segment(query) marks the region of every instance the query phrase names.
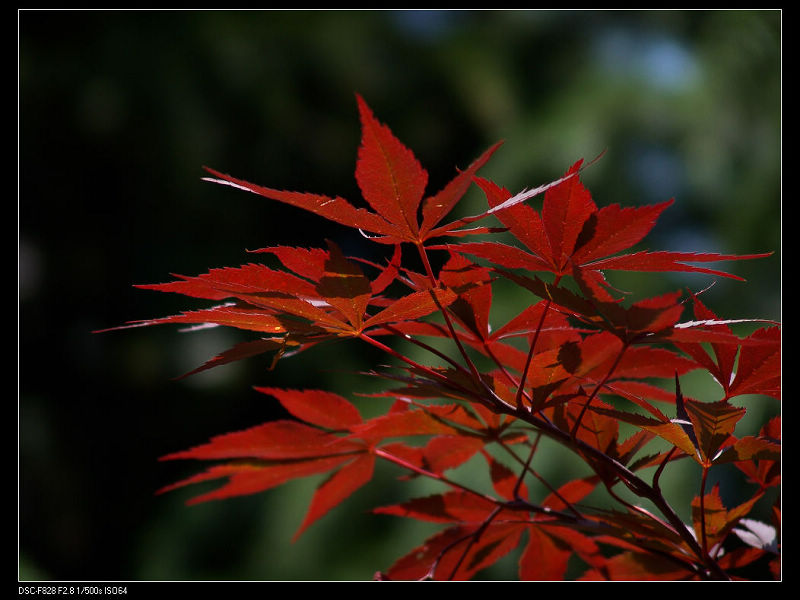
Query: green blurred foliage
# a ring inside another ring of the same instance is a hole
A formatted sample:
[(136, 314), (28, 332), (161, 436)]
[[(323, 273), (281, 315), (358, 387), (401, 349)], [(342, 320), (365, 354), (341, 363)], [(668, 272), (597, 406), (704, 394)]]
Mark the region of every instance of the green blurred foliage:
[[(499, 138), (506, 142), (482, 174), (515, 191), (554, 179), (580, 158), (606, 155), (583, 176), (598, 204), (638, 205), (676, 198), (647, 242), (650, 249), (744, 253), (775, 251), (773, 257), (729, 266), (749, 282), (719, 281), (703, 298), (722, 318), (781, 317), (781, 11), (72, 11), (19, 11), (20, 579), (184, 580), (369, 579), (436, 529), (366, 512), (374, 506), (437, 490), (429, 484), (398, 482), (392, 467), (290, 545), (317, 480), (309, 479), (253, 497), (186, 508), (192, 489), (154, 497), (154, 490), (192, 472), (193, 465), (157, 463), (158, 456), (203, 442), (212, 435), (284, 416), (273, 401), (251, 390), (252, 385), (329, 388), (345, 395), (374, 391), (380, 383), (352, 374), (383, 359), (360, 344), (317, 348), (268, 372), (254, 359), (177, 382), (172, 379), (244, 337), (220, 330), (190, 335), (158, 328), (93, 335), (90, 331), (190, 308), (185, 299), (135, 290), (131, 284), (165, 281), (172, 272), (190, 274), (252, 260), (245, 250), (280, 244), (315, 246), (333, 238), (350, 253), (377, 258), (382, 251), (352, 232), (285, 206), (200, 181), (204, 164), (266, 186), (341, 195), (359, 201), (353, 170), (360, 135), (354, 93), (359, 93), (429, 169), (432, 192)], [(709, 286), (708, 276), (614, 276), (612, 282), (639, 298), (687, 286), (695, 291)], [(532, 299), (520, 290), (509, 289), (494, 309), (501, 322)], [(569, 476), (555, 447), (540, 472), (556, 479)], [(514, 578), (514, 556), (484, 576)], [(477, 213), (485, 200), (473, 189), (460, 211)], [(774, 415), (780, 408), (770, 399), (754, 398), (753, 408)], [(486, 477), (482, 463), (465, 466), (464, 477)], [(675, 500), (686, 504), (696, 492), (694, 481)], [(360, 400), (365, 415), (381, 409)]]

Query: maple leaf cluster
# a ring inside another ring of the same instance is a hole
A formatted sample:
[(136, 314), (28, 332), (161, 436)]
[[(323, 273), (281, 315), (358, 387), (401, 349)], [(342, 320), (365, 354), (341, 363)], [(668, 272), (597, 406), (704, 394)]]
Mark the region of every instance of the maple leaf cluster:
[[(411, 151), (378, 121), (362, 98), (357, 96), (362, 132), (355, 177), (368, 209), (342, 198), (261, 187), (208, 168), (207, 180), (239, 188), (359, 230), (368, 239), (394, 248), (383, 265), (348, 256), (332, 241), (324, 248), (267, 247), (254, 252), (272, 256), (281, 268), (253, 263), (139, 287), (212, 301), (214, 306), (125, 325), (131, 327), (170, 323), (227, 326), (255, 332), (258, 336), (214, 357), (191, 373), (267, 353), (269, 365), (318, 344), (350, 337), (377, 347), (395, 359), (394, 370), (372, 373), (392, 383), (374, 402), (389, 400), (385, 414), (365, 420), (350, 400), (328, 391), (257, 387), (257, 391), (277, 400), (293, 417), (214, 437), (207, 443), (163, 458), (214, 461), (205, 471), (161, 490), (221, 479), (222, 486), (188, 501), (194, 503), (265, 491), (295, 478), (331, 473), (316, 490), (294, 538), (371, 480), (379, 459), (402, 467), (410, 476), (434, 478), (445, 491), (375, 509), (376, 513), (443, 524), (441, 531), (376, 575), (378, 579), (469, 579), (522, 544), (518, 576), (528, 580), (563, 580), (574, 557), (584, 566), (580, 579), (731, 579), (741, 569), (762, 561), (779, 577), (779, 505), (773, 506), (774, 525), (748, 518), (757, 501), (780, 484), (780, 417), (766, 423), (758, 435), (736, 437), (736, 425), (746, 412), (730, 400), (748, 393), (780, 398), (780, 328), (772, 322), (743, 338), (703, 304), (698, 294), (675, 292), (626, 304), (605, 278), (605, 271), (679, 271), (740, 278), (696, 264), (767, 257), (632, 250), (649, 232), (672, 200), (649, 207), (597, 206), (579, 178), (584, 164), (579, 160), (555, 181), (515, 195), (477, 173), (500, 147), (495, 144), (435, 194), (427, 196), (428, 175)], [(661, 493), (660, 477), (673, 461), (689, 458), (703, 473), (687, 525)], [(555, 487), (536, 470), (539, 441), (544, 435), (584, 460), (588, 474)], [(756, 489), (748, 500), (733, 508), (724, 506), (718, 486), (705, 490), (710, 468), (732, 462)], [(531, 293), (531, 302), (499, 327), (490, 322), (494, 280), (508, 279)], [(683, 397), (679, 377), (703, 369), (718, 381), (722, 396), (709, 402)], [(487, 209), (478, 215), (446, 220), (473, 183), (486, 195)], [(472, 459), (486, 462), (492, 489), (452, 478), (452, 470)], [(426, 365), (395, 350), (390, 339), (400, 338), (431, 354)], [(599, 487), (619, 504), (615, 510), (594, 508), (583, 501)], [(624, 500), (617, 492), (624, 487), (658, 512)], [(409, 250), (420, 257), (423, 271), (415, 271), (402, 259)], [(528, 491), (532, 480), (550, 490), (544, 498)], [(444, 253), (438, 273), (431, 264), (430, 253)], [(454, 350), (448, 354), (430, 338), (449, 340)], [(632, 425), (634, 433), (623, 439), (620, 424)], [(543, 195), (540, 212), (526, 202)], [(492, 215), (500, 225), (479, 224)]]

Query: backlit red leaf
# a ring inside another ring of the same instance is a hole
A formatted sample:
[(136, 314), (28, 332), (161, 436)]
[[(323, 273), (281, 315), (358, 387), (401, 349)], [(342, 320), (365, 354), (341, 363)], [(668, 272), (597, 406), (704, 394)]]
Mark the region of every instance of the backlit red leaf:
[(313, 425), (335, 430), (346, 430), (362, 422), (361, 416), (355, 406), (344, 398), (334, 393), (321, 390), (292, 390), (264, 387), (257, 387), (256, 390), (263, 393), (277, 398), (281, 403), (292, 415)]
[(727, 462), (733, 462), (757, 460), (764, 461), (776, 461), (780, 459), (781, 448), (780, 444), (765, 438), (753, 436), (746, 436), (736, 441), (732, 446), (726, 447), (722, 455), (714, 460), (715, 465)]
[(388, 222), (379, 215), (354, 206), (346, 200), (340, 197), (332, 197), (316, 194), (276, 190), (247, 182), (204, 166), (205, 170), (215, 177), (204, 179), (207, 181), (227, 185), (250, 192), (306, 210), (343, 225), (357, 228), (386, 237), (390, 243), (396, 243), (402, 240), (403, 230)]
[(312, 281), (318, 281), (322, 276), (324, 272), (325, 264), (329, 257), (329, 252), (319, 248), (309, 248), (311, 249), (282, 246), (257, 249), (252, 252), (257, 253), (268, 253), (277, 257), (283, 266), (292, 271), (296, 274)]
[(391, 305), (366, 320), (364, 328), (385, 324), (416, 319), (427, 315), (449, 305), (458, 297), (452, 290), (440, 289), (431, 289), (418, 291), (394, 301)]
[(739, 359), (738, 368), (729, 390), (729, 397), (742, 394), (766, 394), (780, 399), (781, 359), (781, 333), (778, 327), (757, 330), (745, 339), (749, 341), (758, 341), (766, 343), (755, 345), (746, 345), (742, 347)]
[(209, 443), (187, 450), (173, 453), (163, 457), (162, 460), (181, 459), (192, 459), (213, 460), (243, 458), (271, 460), (297, 459), (346, 454), (363, 451), (363, 445), (353, 441), (336, 437), (313, 427), (297, 422), (281, 420), (267, 423), (244, 430), (213, 437)]
[(525, 499), (528, 497), (527, 486), (522, 482), (518, 487), (519, 476), (505, 465), (486, 452), (482, 452), (489, 466), (490, 477), (496, 493), (506, 500), (515, 500), (517, 497)]
[[(517, 194), (476, 175), (500, 145), (492, 146), (434, 195), (426, 197), (428, 174), (416, 157), (357, 95), (361, 134), (355, 176), (365, 209), (342, 198), (265, 188), (209, 169), (207, 180), (254, 193), (359, 230), (363, 236), (394, 248), (382, 258), (348, 258), (333, 241), (324, 250), (277, 246), (258, 249), (270, 266), (253, 263), (140, 287), (226, 304), (128, 324), (121, 328), (171, 323), (189, 325), (190, 330), (226, 326), (255, 332), (259, 337), (222, 352), (191, 373), (263, 353), (272, 353), (272, 368), (279, 357), (342, 337), (386, 352), (392, 362), (366, 372), (392, 382), (390, 389), (364, 394), (378, 404), (389, 398), (385, 411), (365, 421), (351, 401), (329, 391), (256, 387), (276, 400), (292, 417), (217, 436), (206, 443), (162, 458), (214, 461), (207, 469), (159, 491), (204, 483), (203, 492), (189, 503), (261, 492), (296, 478), (327, 473), (315, 491), (294, 539), (372, 479), (377, 456), (401, 471), (400, 479), (429, 479), (446, 489), (440, 493), (379, 508), (374, 511), (448, 526), (397, 561), (381, 579), (469, 579), (519, 546), (519, 577), (530, 580), (562, 580), (583, 562), (589, 567), (583, 579), (677, 579), (724, 578), (722, 570), (748, 567), (758, 559), (777, 574), (780, 563), (763, 554), (779, 552), (778, 527), (746, 518), (763, 495), (781, 480), (780, 418), (770, 421), (757, 436), (734, 436), (745, 409), (729, 404), (732, 397), (750, 393), (780, 397), (780, 328), (768, 326), (740, 339), (731, 325), (752, 319), (721, 320), (694, 295), (694, 320), (682, 322), (686, 299), (681, 291), (630, 301), (606, 277), (605, 270), (697, 272), (734, 278), (711, 263), (769, 256), (635, 250), (673, 200), (643, 207), (597, 206), (578, 176), (586, 166), (579, 160), (559, 179)], [(757, 490), (728, 510), (718, 487), (691, 502), (691, 523), (687, 528), (665, 489), (674, 462), (690, 455), (702, 468), (699, 489), (705, 491), (708, 470), (731, 461)], [(725, 395), (718, 403), (683, 398), (678, 377), (699, 367), (718, 380)], [(489, 203), (482, 212), (443, 223), (474, 180)], [(578, 475), (558, 471), (571, 466), (550, 452), (552, 443), (566, 447), (589, 468)], [(538, 297), (504, 304), (495, 294), (511, 281)], [(429, 239), (504, 232), (505, 237), (458, 244), (428, 245)], [(488, 478), (472, 480), (477, 453), (486, 461)], [(675, 393), (659, 387), (655, 378), (675, 378)], [(503, 226), (475, 225), (493, 215)], [(400, 252), (402, 243), (415, 245), (411, 257)], [(753, 547), (730, 551), (729, 540)], [(509, 313), (498, 329), (492, 317)], [(529, 202), (542, 194), (540, 212)], [(594, 492), (608, 494), (593, 504)], [(666, 403), (663, 413), (650, 402)]]
[(457, 245), (453, 244), (443, 246), (452, 251), (470, 255), (485, 259), (496, 265), (511, 269), (523, 268), (532, 271), (548, 271), (552, 268), (550, 264), (544, 260), (519, 248), (498, 242), (485, 241), (487, 242), (466, 242)]
[(529, 538), (519, 562), (519, 575), (521, 580), (530, 581), (559, 581), (563, 580), (567, 570), (569, 560), (573, 553), (572, 548), (561, 540), (548, 535), (547, 529), (532, 525), (527, 528)]
[(200, 325), (209, 324), (229, 326), (249, 330), (272, 334), (278, 336), (294, 331), (302, 333), (312, 333), (315, 329), (303, 323), (295, 324), (277, 316), (271, 311), (263, 309), (239, 305), (231, 304), (194, 311), (189, 311), (176, 315), (154, 319), (133, 322), (125, 327), (137, 327), (161, 324), (195, 324)]
[(554, 491), (549, 494), (542, 503), (542, 505), (557, 511), (561, 511), (567, 508), (568, 504), (576, 503), (581, 501), (592, 492), (601, 480), (596, 476), (592, 476), (584, 478), (575, 479), (564, 484)]
[(663, 271), (704, 273), (741, 280), (741, 277), (722, 271), (692, 265), (686, 263), (699, 262), (712, 262), (761, 258), (770, 256), (771, 253), (744, 255), (661, 251), (653, 252), (644, 251), (605, 259), (588, 263), (583, 267), (599, 270), (615, 270), (656, 272)]
[(423, 217), (421, 232), (423, 238), (427, 240), (427, 235), (454, 207), (463, 196), (472, 181), (475, 174), (489, 159), (502, 143), (500, 142), (491, 147), (470, 165), (466, 170), (462, 171), (437, 194), (425, 200), (423, 206)]
[(293, 479), (325, 472), (348, 460), (348, 456), (344, 455), (269, 465), (243, 462), (212, 466), (204, 472), (161, 489), (159, 493), (170, 491), (187, 485), (224, 478), (228, 481), (221, 487), (188, 500), (186, 504), (193, 505), (202, 502), (258, 493), (285, 483)]
[[(564, 269), (566, 261), (572, 256), (575, 249), (575, 245), (586, 221), (597, 209), (589, 193), (577, 177), (573, 177), (546, 191), (542, 211), (542, 219), (551, 250), (551, 259), (558, 270)], [(581, 160), (574, 164), (565, 175), (577, 173), (583, 161)]]
[(372, 288), (370, 282), (356, 264), (346, 259), (335, 244), (329, 242), (330, 254), (324, 265), (324, 270), (317, 286), (316, 290), (320, 297), (331, 306), (337, 309), (356, 330), (360, 330), (366, 310), (372, 295)]
[(375, 456), (371, 454), (363, 454), (341, 468), (322, 484), (317, 489), (312, 499), (311, 504), (302, 524), (293, 537), (293, 541), (297, 540), (302, 533), (312, 524), (349, 496), (358, 489), (370, 481), (373, 476)]
[(434, 473), (442, 473), (446, 470), (454, 468), (462, 464), (474, 456), (483, 446), (485, 442), (480, 437), (440, 435), (431, 439), (423, 450), (426, 469)]
[(605, 257), (630, 248), (643, 239), (651, 230), (660, 214), (673, 203), (673, 199), (659, 204), (640, 207), (629, 207), (623, 208), (616, 204), (600, 208), (584, 225), (584, 230), (582, 234), (589, 239), (580, 246), (572, 256), (572, 260), (579, 264), (585, 264), (590, 261), (598, 258)]
[(457, 430), (432, 416), (424, 410), (414, 410), (404, 412), (392, 413), (374, 418), (352, 428), (352, 436), (373, 439), (380, 439), (418, 435), (436, 435), (440, 434), (451, 435), (459, 434)]
[[(519, 261), (540, 268), (547, 270), (553, 266), (549, 259), (553, 255), (540, 214), (528, 205), (520, 203), (497, 213), (497, 218), (509, 229), (512, 234), (530, 250), (531, 254), (520, 252)], [(509, 191), (488, 180), (481, 178), (475, 178), (476, 183), (481, 187), (487, 198), (489, 206), (493, 209), (501, 205), (512, 197)], [(503, 256), (502, 251), (498, 248), (488, 249), (493, 254), (482, 256), (496, 264), (512, 268), (524, 267), (536, 270), (523, 264), (513, 266), (505, 261), (511, 259)]]
[(357, 97), (362, 126), (362, 139), (356, 171), (356, 178), (365, 200), (369, 203), (376, 212), (399, 229), (407, 239), (414, 239), (419, 233), (417, 212), (427, 184), (427, 173), (421, 166), (411, 151), (400, 142), (385, 125), (378, 122), (362, 98)]

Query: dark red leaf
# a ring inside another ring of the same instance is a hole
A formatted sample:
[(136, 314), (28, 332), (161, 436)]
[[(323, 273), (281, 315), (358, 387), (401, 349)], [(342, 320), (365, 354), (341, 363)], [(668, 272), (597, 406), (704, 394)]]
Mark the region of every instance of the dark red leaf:
[[(285, 354), (286, 349), (293, 347), (288, 344), (286, 339), (260, 339), (252, 341), (240, 343), (214, 357), (202, 365), (183, 375), (177, 379), (182, 379), (189, 376), (212, 368), (268, 352), (276, 352), (269, 368), (273, 368), (278, 359)], [(300, 349), (295, 345), (296, 351)]]
[(330, 305), (337, 309), (352, 326), (357, 330), (361, 329), (365, 312), (372, 295), (372, 289), (371, 284), (357, 265), (346, 259), (335, 244), (328, 242), (330, 251), (329, 256), (324, 265), (324, 271), (317, 286), (316, 290), (320, 297)]
[(247, 298), (254, 294), (271, 294), (280, 293), (305, 296), (315, 296), (314, 285), (292, 274), (267, 268), (263, 265), (250, 263), (237, 268), (212, 269), (208, 273), (193, 277), (176, 275), (180, 280), (168, 283), (159, 284), (137, 285), (138, 288), (177, 293), (193, 297), (214, 300), (230, 298)]
[(253, 251), (255, 253), (267, 253), (275, 255), (285, 267), (300, 276), (315, 282), (323, 276), (326, 262), (329, 258), (329, 252), (325, 250), (316, 248), (307, 249), (292, 247), (281, 246), (263, 248)]
[(736, 425), (746, 412), (745, 408), (733, 406), (726, 401), (710, 403), (704, 403), (690, 400), (686, 400), (685, 405), (686, 411), (691, 420), (698, 444), (698, 448), (705, 460), (710, 462), (716, 459), (718, 453), (732, 435)]
[(638, 552), (625, 552), (607, 559), (602, 569), (594, 568), (589, 570), (579, 579), (584, 580), (640, 581), (667, 581), (695, 579), (694, 573), (677, 565), (673, 562), (655, 555)]
[(481, 523), (495, 508), (495, 504), (480, 496), (460, 490), (455, 490), (443, 494), (414, 499), (395, 505), (380, 507), (372, 511), (378, 514), (385, 514), (439, 523)]
[(394, 564), (388, 572), (389, 579), (406, 580), (417, 580), (429, 577), (438, 580), (467, 580), (473, 577), (478, 571), (491, 565), (518, 545), (524, 526), (516, 523), (492, 523), (486, 529), (476, 543), (472, 534), (476, 532), (477, 526), (461, 526), (448, 529), (427, 539), (425, 544), (413, 550)]

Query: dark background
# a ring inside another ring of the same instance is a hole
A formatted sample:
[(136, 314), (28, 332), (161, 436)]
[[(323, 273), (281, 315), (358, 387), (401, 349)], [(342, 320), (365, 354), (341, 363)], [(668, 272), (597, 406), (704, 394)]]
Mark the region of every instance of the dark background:
[[(319, 479), (302, 480), (260, 495), (186, 508), (183, 503), (201, 488), (154, 495), (158, 488), (197, 471), (195, 464), (159, 463), (158, 457), (282, 415), (274, 401), (251, 390), (253, 385), (330, 388), (344, 394), (370, 391), (375, 383), (348, 374), (382, 359), (358, 344), (321, 347), (268, 371), (258, 358), (178, 381), (172, 379), (247, 336), (219, 329), (187, 335), (169, 326), (95, 334), (91, 331), (200, 306), (187, 298), (133, 289), (131, 284), (167, 281), (171, 272), (191, 275), (255, 260), (245, 251), (270, 245), (321, 246), (329, 237), (354, 254), (377, 257), (376, 248), (352, 232), (301, 211), (200, 180), (204, 164), (263, 185), (360, 199), (353, 173), (360, 134), (354, 93), (358, 92), (428, 169), (432, 193), (499, 138), (506, 142), (482, 174), (515, 191), (553, 180), (578, 159), (607, 154), (582, 176), (598, 204), (642, 205), (677, 198), (648, 239), (650, 249), (744, 253), (776, 251), (767, 259), (725, 265), (748, 283), (720, 280), (704, 298), (724, 318), (780, 318), (781, 268), (781, 13), (777, 11), (443, 11), (308, 12), (210, 11), (19, 11), (18, 394), (19, 442), (19, 576), (21, 580), (180, 580), (367, 579), (423, 540), (432, 528), (365, 512), (412, 495), (393, 470), (381, 468), (373, 483), (312, 527), (296, 544), (289, 543)], [(713, 278), (669, 274), (613, 279), (636, 294), (706, 287)], [(780, 409), (773, 398), (745, 398), (751, 430)], [(483, 199), (473, 189), (465, 200), (468, 213), (481, 210)], [(486, 576), (514, 577), (513, 557)], [(692, 486), (679, 510), (687, 518)]]

